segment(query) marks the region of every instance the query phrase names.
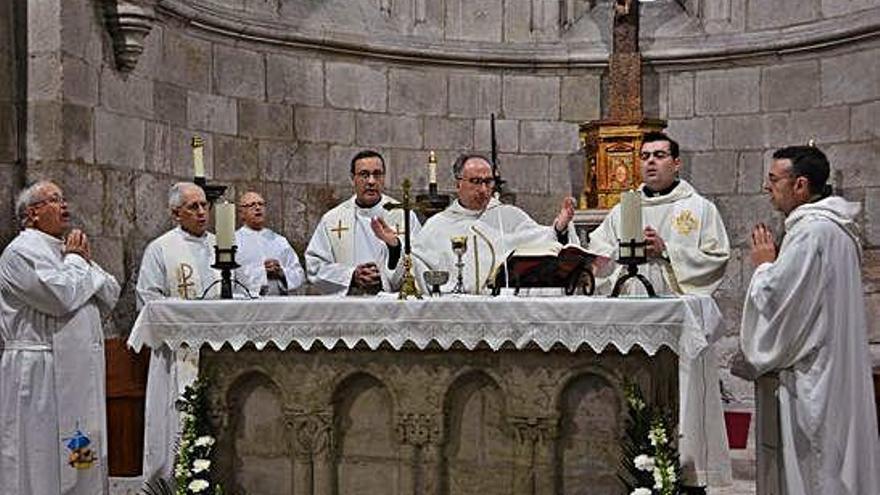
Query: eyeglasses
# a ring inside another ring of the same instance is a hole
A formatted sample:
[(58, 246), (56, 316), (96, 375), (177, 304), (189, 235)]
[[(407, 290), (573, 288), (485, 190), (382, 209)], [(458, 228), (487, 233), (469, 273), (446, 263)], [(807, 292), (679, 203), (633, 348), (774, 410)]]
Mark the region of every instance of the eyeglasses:
[(207, 201), (194, 201), (194, 202), (183, 205), (182, 208), (192, 212), (197, 212), (199, 209), (208, 210), (208, 205)]
[(639, 155), (640, 159), (644, 161), (649, 160), (652, 156), (657, 159), (660, 160), (667, 158), (671, 156), (671, 152), (664, 150), (656, 150), (652, 152), (650, 151), (642, 151)]
[(56, 204), (58, 205), (67, 203), (66, 199), (62, 196), (58, 195), (53, 195), (48, 198), (34, 202), (29, 205), (31, 207), (38, 207), (44, 204)]
[(465, 181), (475, 186), (479, 186), (483, 185), (493, 187), (495, 184), (495, 179), (490, 177), (486, 177), (482, 178), (478, 177), (465, 178), (461, 177), (457, 177), (458, 181), (459, 180)]
[(380, 180), (385, 176), (385, 172), (380, 170), (375, 171), (371, 172), (369, 171), (363, 170), (354, 174), (355, 177), (365, 181), (371, 177), (376, 180)]
[(240, 206), (241, 208), (245, 208), (249, 209), (259, 207), (265, 207), (265, 202), (263, 201), (255, 201), (250, 203), (242, 204)]

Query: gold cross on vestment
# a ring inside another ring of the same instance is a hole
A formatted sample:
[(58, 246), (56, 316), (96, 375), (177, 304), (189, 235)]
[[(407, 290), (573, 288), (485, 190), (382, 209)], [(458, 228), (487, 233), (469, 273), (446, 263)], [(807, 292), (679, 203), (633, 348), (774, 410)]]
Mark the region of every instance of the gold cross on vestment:
[(337, 235), (340, 240), (342, 236), (342, 232), (349, 230), (349, 228), (342, 225), (341, 218), (340, 220), (339, 218), (337, 227), (333, 228), (329, 230)]

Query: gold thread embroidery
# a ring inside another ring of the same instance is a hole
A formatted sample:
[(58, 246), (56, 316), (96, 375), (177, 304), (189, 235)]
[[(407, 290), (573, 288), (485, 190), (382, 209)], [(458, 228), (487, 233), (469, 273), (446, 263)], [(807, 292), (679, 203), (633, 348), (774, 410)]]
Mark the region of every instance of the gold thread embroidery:
[(689, 210), (683, 210), (673, 219), (673, 227), (680, 235), (687, 235), (696, 230), (699, 226), (699, 221), (695, 215)]

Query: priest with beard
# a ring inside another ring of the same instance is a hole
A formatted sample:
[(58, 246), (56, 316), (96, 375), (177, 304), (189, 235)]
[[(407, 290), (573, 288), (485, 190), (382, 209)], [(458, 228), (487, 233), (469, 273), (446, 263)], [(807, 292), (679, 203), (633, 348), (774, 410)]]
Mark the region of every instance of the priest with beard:
[[(495, 181), (489, 160), (480, 154), (463, 154), (454, 162), (453, 170), (457, 191), (457, 200), (443, 211), (430, 218), (419, 233), (413, 239), (412, 252), (415, 264), (414, 273), (420, 274), (427, 270), (442, 270), (450, 273), (450, 280), (440, 289), (446, 292), (453, 290), (456, 283), (457, 257), (451, 247), (451, 238), (459, 236), (468, 237), (468, 251), (463, 259), (463, 292), (473, 294), (484, 292), (493, 267), (493, 251), (496, 265), (516, 247), (560, 242), (564, 244), (577, 242), (574, 227), (570, 224), (574, 214), (574, 198), (565, 198), (552, 226), (543, 226), (534, 221), (527, 213), (513, 205), (503, 204), (493, 196)], [(381, 224), (375, 227), (376, 236), (393, 243), (391, 228)], [(397, 267), (394, 280), (402, 278), (402, 262)], [(417, 282), (426, 290), (422, 276), (415, 276)]]
[[(647, 277), (659, 295), (699, 294), (711, 295), (722, 282), (730, 255), (730, 245), (722, 218), (714, 204), (697, 193), (692, 185), (678, 177), (682, 165), (678, 143), (664, 133), (652, 132), (644, 135), (640, 155), (643, 184), (639, 187), (646, 245), (647, 262), (639, 266), (639, 273)], [(680, 361), (679, 376), (681, 395), (679, 426), (682, 435), (679, 446), (685, 482), (692, 485), (724, 485), (732, 482), (732, 473), (721, 404), (717, 358), (710, 346), (694, 359)], [(618, 203), (608, 214), (600, 226), (590, 234), (588, 251), (599, 256), (594, 264), (598, 292), (607, 293), (626, 268), (616, 262), (622, 209)], [(624, 294), (643, 294), (644, 287), (632, 280), (622, 289)]]
[[(404, 221), (403, 210), (386, 210), (384, 205), (398, 201), (383, 194), (386, 172), (385, 161), (379, 153), (371, 150), (364, 150), (356, 154), (351, 160), (350, 171), (354, 195), (325, 214), (320, 221), (307, 247), (305, 254), (307, 274), (311, 283), (322, 293), (338, 295), (365, 295), (393, 291), (390, 267), (395, 267), (401, 253), (400, 237), (404, 234)], [(420, 224), (415, 214), (410, 212), (410, 234), (415, 235), (420, 231)], [(386, 228), (385, 235), (381, 240), (373, 233), (380, 223)]]
[(116, 304), (120, 291), (119, 283), (93, 260), (87, 235), (77, 229), (70, 230), (70, 215), (61, 188), (49, 181), (41, 181), (25, 189), (17, 200), (16, 211), (23, 230), (6, 248), (0, 258), (0, 421), (0, 493), (8, 495), (55, 494), (108, 494), (108, 481), (104, 343), (100, 310), (109, 311)]

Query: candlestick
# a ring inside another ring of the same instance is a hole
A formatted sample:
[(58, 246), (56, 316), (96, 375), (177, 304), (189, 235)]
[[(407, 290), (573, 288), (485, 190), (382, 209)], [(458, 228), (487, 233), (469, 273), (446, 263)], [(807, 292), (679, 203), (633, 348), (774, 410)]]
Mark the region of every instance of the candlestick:
[[(621, 243), (627, 243), (631, 242), (640, 243), (644, 242), (644, 235), (640, 192), (632, 190), (630, 191), (625, 191), (621, 193), (621, 222), (619, 235)], [(644, 256), (644, 249), (640, 247), (632, 247), (630, 252), (621, 253), (626, 256), (639, 257)]]
[(435, 152), (432, 150), (429, 154), (428, 166), (429, 168), (429, 184), (437, 184), (437, 173), (436, 175), (437, 164)]
[(200, 136), (196, 135), (192, 139), (191, 145), (193, 149), (193, 157), (194, 177), (205, 177), (204, 161), (203, 156), (204, 141)]
[[(226, 201), (215, 205), (215, 225), (216, 244), (219, 250), (229, 250), (234, 244), (235, 220), (235, 205)], [(224, 259), (219, 261), (230, 261)]]

